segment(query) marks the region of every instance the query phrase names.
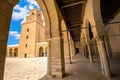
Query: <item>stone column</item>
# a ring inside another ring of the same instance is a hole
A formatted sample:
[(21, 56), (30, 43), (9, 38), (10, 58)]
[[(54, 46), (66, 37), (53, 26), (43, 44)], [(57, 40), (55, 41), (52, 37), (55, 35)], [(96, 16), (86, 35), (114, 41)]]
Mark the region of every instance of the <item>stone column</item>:
[(90, 63), (93, 63), (93, 56), (91, 50), (90, 43), (87, 43), (88, 50), (89, 54), (89, 57)]
[(112, 57), (111, 44), (110, 46), (109, 38), (107, 37), (105, 37), (105, 43), (107, 54), (109, 58)]
[(99, 44), (98, 40), (96, 38), (96, 42), (97, 44), (98, 50), (100, 61), (102, 72), (103, 76), (104, 74), (104, 69), (102, 56)]
[(100, 58), (102, 67), (102, 71), (103, 73), (106, 77), (110, 77), (111, 76), (110, 71), (110, 67), (108, 58), (107, 53), (105, 49), (104, 40), (104, 36), (101, 36), (97, 38), (97, 42), (99, 47), (98, 46), (99, 50)]
[[(0, 49), (0, 80), (3, 80), (4, 72), (5, 61), (6, 53), (6, 49), (7, 45), (6, 42), (7, 44), (7, 39), (2, 40), (0, 36), (0, 46), (1, 44)], [(0, 35), (1, 37), (1, 33)], [(0, 26), (0, 28), (1, 28), (1, 27)]]
[(85, 57), (84, 47), (82, 45), (81, 51), (82, 49), (82, 55)]
[(95, 39), (93, 39), (93, 45), (94, 53), (97, 54), (98, 52), (98, 51)]
[(84, 47), (84, 49), (85, 57), (88, 58), (89, 58), (88, 51), (88, 49), (86, 48), (88, 48), (86, 44)]
[(5, 59), (6, 55), (6, 52), (7, 48), (6, 50), (8, 37), (9, 30), (10, 22), (12, 11), (12, 9), (16, 2), (15, 0), (7, 1), (9, 0), (0, 0), (0, 80), (3, 80), (4, 74)]
[[(85, 35), (86, 45), (88, 52), (89, 59), (92, 64), (93, 62), (93, 58), (91, 49), (90, 44), (90, 38), (89, 29), (87, 29), (89, 28), (85, 29), (84, 33)], [(87, 24), (86, 26), (88, 26)]]
[(73, 56), (71, 56), (70, 45), (70, 40), (68, 30), (67, 32), (67, 38), (68, 42), (69, 54), (69, 62), (72, 63), (71, 57)]
[(70, 49), (71, 59), (72, 62), (72, 58), (75, 54), (75, 48), (74, 43), (71, 37), (69, 40)]
[(70, 51), (69, 38), (68, 31), (67, 30), (62, 32), (63, 36), (64, 44), (64, 49), (65, 59), (65, 63), (71, 63), (71, 58)]
[(59, 78), (64, 77), (65, 73), (65, 69), (64, 56), (63, 43), (63, 41), (61, 37), (55, 37), (51, 39), (51, 67), (50, 65), (51, 69), (51, 73), (52, 77), (61, 77)]
[(70, 49), (71, 61), (72, 63), (72, 59), (74, 53), (75, 55), (74, 46), (72, 40), (70, 39), (69, 41)]
[(50, 75), (51, 75), (51, 65), (50, 67), (51, 56), (50, 45), (51, 47), (50, 43), (51, 45), (51, 40), (49, 38), (47, 41), (47, 74)]

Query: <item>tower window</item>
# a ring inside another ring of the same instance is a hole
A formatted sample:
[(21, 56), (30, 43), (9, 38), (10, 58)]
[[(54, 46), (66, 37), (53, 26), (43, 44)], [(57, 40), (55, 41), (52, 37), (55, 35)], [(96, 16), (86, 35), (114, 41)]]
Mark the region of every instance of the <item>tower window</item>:
[(29, 32), (29, 29), (27, 29), (27, 32)]
[(26, 43), (25, 47), (29, 46), (27, 45)]
[(28, 35), (27, 34), (26, 39), (28, 39)]
[(31, 14), (34, 15), (34, 13)]
[(40, 14), (37, 15), (40, 16)]

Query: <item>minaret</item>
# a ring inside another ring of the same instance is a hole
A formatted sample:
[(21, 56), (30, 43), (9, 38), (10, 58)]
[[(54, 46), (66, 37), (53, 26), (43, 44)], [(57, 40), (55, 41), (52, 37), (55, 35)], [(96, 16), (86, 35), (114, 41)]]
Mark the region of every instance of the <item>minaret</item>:
[(19, 52), (19, 56), (22, 57), (35, 57), (36, 55), (35, 56), (36, 43), (42, 42), (45, 38), (45, 36), (44, 29), (45, 29), (43, 25), (43, 21), (41, 11), (40, 13), (37, 9), (33, 9), (32, 11), (31, 9), (29, 16), (26, 17), (26, 23), (25, 21), (22, 25), (22, 29), (20, 39)]

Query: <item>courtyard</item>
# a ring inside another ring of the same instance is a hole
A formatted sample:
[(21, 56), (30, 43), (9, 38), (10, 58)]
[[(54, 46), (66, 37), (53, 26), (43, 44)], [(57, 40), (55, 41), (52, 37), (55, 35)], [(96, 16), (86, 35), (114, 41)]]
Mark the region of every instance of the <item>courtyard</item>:
[(37, 58), (6, 58), (5, 69), (4, 80), (37, 80), (46, 75), (47, 73), (47, 57), (41, 57)]

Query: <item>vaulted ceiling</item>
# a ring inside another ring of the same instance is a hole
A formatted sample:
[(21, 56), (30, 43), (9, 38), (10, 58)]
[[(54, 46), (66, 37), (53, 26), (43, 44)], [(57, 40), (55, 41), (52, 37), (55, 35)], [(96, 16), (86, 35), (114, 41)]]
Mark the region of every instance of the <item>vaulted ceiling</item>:
[(104, 23), (106, 24), (114, 18), (120, 11), (120, 0), (101, 0), (101, 12), (103, 19)]
[[(84, 15), (85, 5), (87, 1), (88, 0), (56, 0), (56, 1), (63, 16), (67, 25), (68, 29), (69, 30), (72, 37), (74, 41), (80, 41), (80, 34), (81, 28), (80, 28), (83, 23), (83, 19)], [(101, 0), (101, 10), (102, 16), (104, 23), (106, 23), (110, 21), (110, 20), (114, 18), (114, 17), (117, 13), (118, 12), (120, 11), (120, 0)]]
[(69, 30), (74, 41), (79, 41), (80, 39), (80, 28), (83, 22), (83, 14), (84, 10), (83, 7), (85, 6), (86, 0), (57, 0), (57, 2), (62, 13), (67, 25), (68, 29)]

